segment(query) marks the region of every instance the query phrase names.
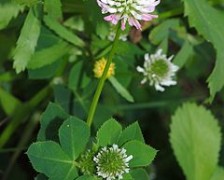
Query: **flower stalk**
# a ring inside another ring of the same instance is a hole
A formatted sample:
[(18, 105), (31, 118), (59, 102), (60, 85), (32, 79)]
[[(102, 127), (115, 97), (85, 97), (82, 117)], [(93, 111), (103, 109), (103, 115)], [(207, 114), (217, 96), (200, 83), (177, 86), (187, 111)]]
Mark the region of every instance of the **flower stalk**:
[(88, 115), (87, 122), (88, 126), (92, 126), (91, 125), (93, 121), (94, 116), (99, 99), (100, 96), (106, 79), (107, 79), (107, 74), (110, 67), (110, 65), (112, 62), (113, 57), (115, 53), (116, 48), (119, 38), (119, 37), (121, 33), (120, 24), (117, 29), (115, 38), (113, 42), (111, 50), (108, 57), (107, 62), (105, 66), (105, 68), (99, 82), (91, 104)]

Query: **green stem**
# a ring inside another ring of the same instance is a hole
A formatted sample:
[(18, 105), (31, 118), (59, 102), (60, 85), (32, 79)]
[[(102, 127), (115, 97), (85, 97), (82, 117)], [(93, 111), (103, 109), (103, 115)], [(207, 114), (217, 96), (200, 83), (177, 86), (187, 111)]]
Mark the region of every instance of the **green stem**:
[(103, 72), (103, 74), (98, 84), (96, 91), (94, 95), (93, 100), (90, 107), (88, 116), (87, 120), (87, 124), (90, 126), (91, 126), (96, 109), (99, 99), (100, 96), (105, 82), (107, 73), (109, 69), (111, 63), (114, 55), (115, 54), (116, 46), (118, 42), (119, 37), (121, 32), (120, 26), (118, 26), (118, 27), (114, 41), (112, 45), (111, 51), (110, 51), (109, 55), (105, 68)]

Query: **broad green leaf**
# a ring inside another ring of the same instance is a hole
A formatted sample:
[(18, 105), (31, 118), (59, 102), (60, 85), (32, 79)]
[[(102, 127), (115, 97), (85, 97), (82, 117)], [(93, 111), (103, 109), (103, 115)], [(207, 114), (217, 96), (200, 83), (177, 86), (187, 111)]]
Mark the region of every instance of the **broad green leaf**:
[[(130, 68), (134, 63), (136, 59), (133, 57), (136, 56), (138, 53), (138, 55), (142, 55), (144, 54), (139, 52), (137, 53), (138, 52), (134, 53), (133, 54), (132, 58), (127, 58), (128, 60), (128, 62), (125, 62), (124, 60), (126, 57), (116, 56), (113, 61), (115, 64), (115, 76), (114, 76), (124, 88), (128, 88), (133, 78), (133, 72)], [(134, 46), (130, 48), (136, 49), (136, 47)], [(126, 52), (129, 53), (129, 51)]]
[(82, 8), (83, 10), (88, 17), (89, 18), (89, 22), (85, 25), (86, 29), (86, 32), (91, 33), (96, 30), (96, 27), (99, 21), (103, 22), (103, 16), (101, 12), (100, 14), (99, 8), (96, 2), (97, 1), (86, 1), (82, 3), (84, 4), (82, 6), (80, 3), (79, 7), (80, 11)]
[(122, 131), (122, 133), (119, 139), (118, 144), (121, 145), (128, 141), (132, 140), (136, 140), (140, 141), (144, 143), (144, 138), (142, 134), (141, 129), (139, 126), (138, 122), (136, 122), (130, 125)]
[(38, 142), (31, 144), (31, 145), (28, 149), (27, 154), (35, 170), (46, 175), (51, 179), (58, 180), (64, 179), (69, 180), (73, 180), (78, 175), (77, 172), (74, 162), (61, 148), (58, 144), (52, 141), (46, 141), (44, 142)]
[(61, 125), (64, 121), (64, 120), (68, 118), (68, 114), (65, 113), (63, 109), (59, 106), (53, 103), (50, 103), (45, 111), (42, 115), (42, 117), (40, 123), (41, 126), (38, 134), (38, 138), (36, 138), (40, 141), (49, 140), (58, 140), (58, 130)]
[(57, 72), (61, 69), (59, 68), (63, 68), (64, 62), (63, 58), (62, 60), (58, 60), (53, 63), (49, 65), (44, 66), (40, 68), (34, 69), (28, 69), (29, 79), (48, 79), (53, 77), (57, 75)]
[(110, 51), (112, 46), (111, 42), (110, 42), (107, 40), (103, 40), (99, 37), (98, 36), (93, 34), (91, 38), (92, 42), (91, 43), (91, 48), (92, 52), (94, 55), (95, 59), (99, 59), (106, 56)]
[(47, 15), (45, 16), (44, 17), (44, 21), (48, 27), (52, 30), (62, 38), (71, 43), (77, 46), (84, 46), (84, 42), (76, 35), (67, 29), (57, 21), (55, 19), (48, 15)]
[(33, 179), (36, 180), (48, 180), (48, 178), (43, 174), (39, 174)]
[(35, 10), (31, 8), (28, 14), (24, 24), (22, 28), (21, 33), (17, 42), (17, 45), (13, 56), (14, 62), (13, 66), (16, 70), (17, 73), (20, 73), (22, 71), (24, 71), (28, 64), (35, 50), (39, 36), (41, 27), (39, 19), (35, 16), (34, 11)]
[[(128, 60), (132, 62), (136, 59), (132, 57), (136, 55), (137, 55), (141, 54), (140, 55), (144, 54), (144, 51), (143, 51), (136, 45), (130, 42), (127, 41), (123, 42), (125, 41), (120, 41), (119, 44), (119, 48), (116, 49), (116, 53), (120, 55), (121, 56), (123, 56), (123, 58), (130, 59)], [(126, 62), (129, 63), (130, 65), (130, 62)]]
[(98, 178), (93, 176), (88, 175), (84, 175), (79, 177), (75, 180), (98, 180)]
[(83, 121), (75, 117), (71, 117), (63, 123), (59, 130), (59, 135), (60, 143), (62, 147), (63, 150), (68, 153), (70, 157), (74, 160), (84, 151), (87, 144), (89, 140), (90, 136), (90, 130), (87, 124)]
[(217, 167), (211, 179), (212, 180), (223, 180), (224, 178), (224, 168), (222, 167)]
[(21, 102), (16, 98), (12, 95), (0, 87), (0, 103), (5, 112), (8, 116), (10, 116), (14, 113), (17, 108), (21, 106)]
[(109, 33), (109, 28), (108, 24), (103, 21), (98, 21), (96, 24), (96, 34), (102, 39), (106, 39), (108, 37)]
[[(60, 105), (65, 111), (65, 112), (69, 113), (71, 107), (69, 106), (71, 106), (72, 92), (68, 89), (66, 85), (60, 83), (60, 81), (64, 81), (63, 80), (62, 78), (58, 78), (56, 77), (53, 81), (53, 82), (56, 81), (53, 86), (54, 96), (54, 102)], [(58, 81), (59, 83), (56, 82)]]
[(208, 79), (209, 86), (211, 98), (213, 99), (216, 93), (221, 90), (224, 84), (224, 79), (223, 81), (224, 73), (223, 69), (224, 65), (224, 52), (223, 50), (224, 38), (223, 34), (224, 30), (224, 22), (223, 24), (224, 15), (223, 11), (220, 11), (208, 5), (208, 3), (204, 0), (184, 0), (185, 10), (185, 15), (187, 15), (189, 19), (190, 25), (196, 28), (199, 34), (203, 35), (205, 39), (212, 43), (217, 52), (216, 61), (216, 63), (212, 73)]
[(103, 124), (100, 128), (97, 133), (97, 142), (99, 146), (103, 146), (112, 145), (114, 143), (116, 144), (120, 135), (122, 131), (122, 128), (120, 124), (115, 120), (111, 118)]
[(53, 0), (55, 1), (49, 0), (45, 0), (44, 3), (44, 11), (48, 13), (48, 15), (55, 19), (59, 21), (60, 19), (61, 21), (63, 16), (62, 14), (61, 5), (62, 7), (61, 0)]
[(134, 102), (134, 100), (130, 93), (122, 86), (123, 85), (119, 83), (116, 78), (112, 76), (112, 77), (109, 78), (109, 80), (118, 93), (124, 98), (128, 101), (130, 102)]
[(30, 7), (35, 5), (40, 1), (38, 0), (10, 0), (15, 2), (16, 2), (16, 3)]
[(4, 29), (9, 23), (12, 20), (10, 19), (16, 18), (20, 11), (21, 12), (24, 8), (24, 7), (19, 5), (15, 3), (9, 2), (10, 3), (0, 4), (0, 30)]
[(170, 29), (173, 29), (179, 26), (179, 20), (177, 19), (171, 19), (167, 20), (163, 22), (152, 30), (149, 36), (149, 40), (150, 39), (152, 43), (157, 44), (158, 44), (168, 37)]
[(145, 170), (141, 168), (137, 168), (139, 169), (134, 169), (130, 171), (130, 173), (133, 178), (133, 179), (138, 180), (138, 179), (141, 180), (149, 180), (150, 179), (148, 174), (147, 174), (146, 170)]
[(32, 55), (31, 59), (28, 64), (28, 68), (30, 69), (34, 69), (38, 68), (51, 64), (57, 60), (61, 58), (66, 54), (67, 54), (70, 49), (67, 43), (61, 41), (56, 44), (50, 47), (36, 52)]
[(148, 145), (145, 144), (141, 142), (136, 140), (133, 140), (128, 142), (123, 146), (127, 151), (127, 156), (132, 155), (133, 157), (132, 161), (131, 159), (129, 164), (131, 168), (135, 167), (148, 166), (154, 159), (156, 155), (157, 151)]
[(79, 61), (75, 63), (72, 68), (69, 75), (69, 81), (68, 85), (70, 89), (75, 90), (79, 88), (79, 77), (80, 79), (81, 72), (83, 65), (84, 62), (83, 61)]
[[(1, 64), (5, 62), (3, 61), (10, 58), (9, 57), (12, 51), (12, 47), (16, 46), (15, 45), (15, 43), (17, 39), (18, 38), (14, 35), (13, 35), (7, 31), (2, 31), (0, 30), (1, 31), (0, 36), (0, 60)], [(11, 70), (12, 73), (16, 72), (13, 70)], [(3, 73), (3, 72), (4, 71), (0, 72)], [(8, 33), (3, 33), (6, 32)], [(10, 36), (8, 35), (11, 34)]]
[(209, 180), (214, 172), (217, 165), (221, 142), (221, 137), (220, 128), (217, 121), (210, 112), (204, 108), (204, 107), (189, 103), (185, 103), (182, 107), (178, 108), (175, 114), (172, 118), (170, 137), (170, 140), (174, 153), (188, 180), (197, 180), (201, 179), (205, 180)]
[(106, 106), (102, 104), (99, 104), (96, 109), (95, 115), (94, 117), (93, 124), (95, 129), (99, 129), (105, 121), (105, 119), (109, 119), (114, 114), (113, 110), (109, 107)]
[(168, 48), (168, 37), (167, 37), (165, 38), (161, 41), (161, 42), (158, 47), (158, 49), (162, 49), (163, 51), (163, 53), (167, 54)]
[(84, 31), (85, 27), (84, 26), (84, 19), (80, 16), (74, 15), (76, 16), (73, 16), (69, 18), (63, 23), (65, 26), (70, 28), (71, 29), (79, 31)]
[(130, 173), (125, 173), (127, 174), (123, 174), (123, 180), (135, 180), (131, 175)]
[(52, 31), (46, 27), (44, 26), (41, 27), (41, 32), (39, 37), (36, 49), (37, 52), (43, 50), (47, 48), (49, 48), (63, 41), (60, 37), (59, 37)]
[(0, 82), (10, 82), (14, 79), (15, 79), (14, 71), (12, 72), (13, 71), (8, 71), (6, 72), (5, 72), (1, 74), (0, 75)]
[(99, 129), (105, 121), (105, 119), (108, 119), (112, 117), (115, 112), (114, 111), (111, 107), (107, 106), (104, 105), (106, 104), (99, 104), (96, 109), (96, 112), (93, 119), (93, 125), (95, 129)]
[[(63, 0), (63, 11), (67, 13), (71, 13), (78, 14), (88, 12), (88, 10), (84, 7), (86, 6), (84, 6), (86, 1), (78, 1), (76, 0), (74, 4), (74, 1), (68, 0), (65, 1)], [(90, 7), (92, 6), (87, 6)]]
[(193, 48), (191, 44), (187, 41), (186, 40), (181, 49), (175, 57), (173, 61), (173, 63), (177, 65), (180, 68), (182, 68), (187, 61), (193, 54)]

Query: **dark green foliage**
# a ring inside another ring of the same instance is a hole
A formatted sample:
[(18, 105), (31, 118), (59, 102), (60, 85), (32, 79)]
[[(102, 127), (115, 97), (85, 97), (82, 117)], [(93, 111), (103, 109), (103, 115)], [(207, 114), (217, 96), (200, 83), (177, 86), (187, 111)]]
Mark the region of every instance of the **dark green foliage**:
[[(224, 180), (224, 154), (222, 137), (224, 113), (223, 109), (224, 101), (223, 91), (224, 79), (224, 0), (167, 0), (160, 3), (152, 14), (158, 14), (158, 18), (146, 23), (141, 21), (143, 31), (138, 31), (134, 28), (128, 27), (120, 33), (127, 36), (127, 41), (119, 40), (113, 60), (115, 67), (115, 75), (106, 80), (96, 110), (91, 127), (87, 126), (86, 122), (99, 79), (94, 77), (93, 67), (96, 61), (102, 58), (107, 59), (113, 43), (109, 38), (111, 32), (115, 32), (117, 27), (112, 25), (104, 20), (100, 8), (95, 0), (0, 0), (0, 179), (35, 179), (39, 180), (56, 179), (100, 180), (96, 175), (96, 165), (92, 158), (105, 146), (110, 147), (114, 144), (127, 150), (127, 155), (135, 155), (129, 164), (131, 168), (129, 173), (123, 175), (123, 180), (141, 180), (156, 179), (177, 180), (186, 178), (190, 180)], [(143, 67), (145, 54), (153, 55), (160, 47), (168, 57), (174, 56), (171, 61), (179, 67), (174, 79), (178, 83), (174, 86), (166, 88), (164, 92), (157, 92), (154, 86), (150, 86), (149, 82), (142, 84), (143, 75), (136, 70), (137, 65)]]

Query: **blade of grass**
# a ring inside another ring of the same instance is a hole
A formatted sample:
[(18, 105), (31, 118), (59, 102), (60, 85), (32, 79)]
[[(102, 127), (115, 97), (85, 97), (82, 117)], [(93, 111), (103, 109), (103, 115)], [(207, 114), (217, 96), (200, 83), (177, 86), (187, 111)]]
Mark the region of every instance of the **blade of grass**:
[(2, 148), (6, 143), (9, 139), (20, 124), (27, 119), (34, 110), (42, 101), (48, 97), (51, 91), (51, 90), (50, 86), (47, 86), (40, 91), (29, 101), (28, 102), (17, 107), (9, 124), (8, 125), (1, 134), (0, 137), (0, 148)]
[(20, 139), (20, 140), (17, 147), (10, 160), (7, 168), (5, 172), (2, 180), (7, 180), (13, 167), (19, 156), (24, 149), (23, 147), (27, 145), (28, 141), (29, 141), (32, 134), (39, 121), (40, 117), (40, 116), (39, 112), (38, 114), (35, 113), (30, 121), (26, 127), (24, 132)]
[(176, 99), (174, 100), (155, 101), (154, 102), (144, 103), (127, 104), (127, 105), (125, 104), (116, 106), (116, 109), (123, 110), (132, 110), (141, 109), (156, 108), (166, 106), (170, 104), (175, 104), (177, 105), (181, 103), (186, 101), (187, 103), (187, 101), (204, 100), (205, 98), (205, 96), (194, 96), (196, 97), (180, 98), (177, 100)]

